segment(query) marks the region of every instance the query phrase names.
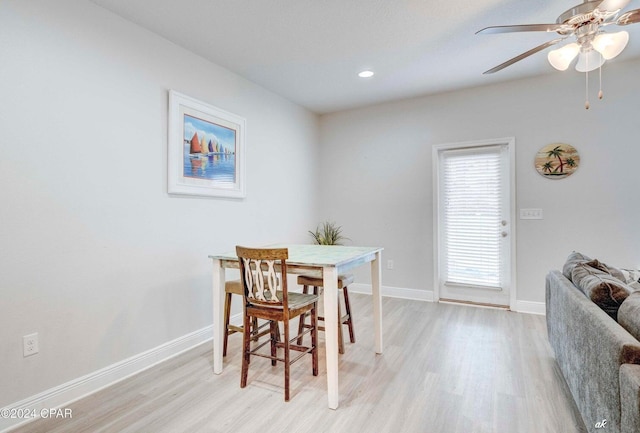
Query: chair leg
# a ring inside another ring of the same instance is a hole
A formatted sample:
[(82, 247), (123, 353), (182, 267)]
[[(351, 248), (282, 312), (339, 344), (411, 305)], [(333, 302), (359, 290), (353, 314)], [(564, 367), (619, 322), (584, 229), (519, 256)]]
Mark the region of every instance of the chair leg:
[(340, 355), (345, 353), (344, 344), (342, 325), (342, 316), (339, 295), (338, 296), (337, 302), (338, 330), (338, 345)]
[(284, 374), (285, 400), (287, 403), (290, 399), (290, 352), (289, 329), (289, 323), (288, 319), (284, 319), (284, 339), (283, 343), (284, 345), (284, 365), (285, 370)]
[(242, 362), (241, 383), (240, 387), (242, 388), (246, 387), (248, 372), (250, 357), (250, 320), (249, 316), (245, 312), (243, 323), (243, 358)]
[(225, 301), (224, 323), (225, 329), (224, 334), (223, 357), (227, 355), (227, 347), (229, 332), (230, 312), (231, 308), (232, 294), (226, 292)]
[(280, 342), (281, 341), (281, 337), (280, 332), (279, 325), (277, 321), (274, 321), (275, 328), (275, 332), (276, 342)]
[(312, 346), (312, 371), (314, 376), (318, 376), (318, 325), (317, 302), (314, 307), (311, 311), (311, 322), (312, 330), (311, 334)]
[(259, 332), (258, 319), (254, 317), (253, 317), (251, 321), (252, 326), (251, 329), (252, 340), (254, 341), (258, 341), (258, 336), (257, 336)]
[(344, 300), (345, 302), (345, 307), (347, 319), (344, 323), (348, 325), (349, 334), (351, 343), (355, 343), (356, 342), (351, 312), (348, 294), (348, 290), (346, 286), (343, 289)]
[[(301, 335), (304, 329), (307, 313), (304, 313), (299, 316), (298, 333), (298, 335)], [(302, 335), (297, 339), (296, 343), (298, 346), (302, 345), (303, 339)], [(304, 284), (302, 293), (304, 294), (308, 294), (308, 286)]]
[(279, 335), (278, 322), (276, 321), (271, 321), (270, 324), (271, 351), (271, 358), (272, 356), (271, 363), (274, 367), (277, 363), (276, 357), (277, 355), (277, 348), (276, 343), (279, 339)]

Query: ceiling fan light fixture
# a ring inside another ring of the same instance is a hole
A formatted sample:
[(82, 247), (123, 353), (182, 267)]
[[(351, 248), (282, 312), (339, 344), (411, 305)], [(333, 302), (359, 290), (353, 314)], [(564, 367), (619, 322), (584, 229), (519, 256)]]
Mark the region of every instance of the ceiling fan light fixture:
[(549, 52), (547, 57), (550, 64), (556, 69), (562, 71), (566, 70), (578, 54), (580, 50), (580, 46), (576, 43), (570, 43), (558, 49)]
[[(549, 63), (557, 70), (565, 72), (578, 56), (575, 68), (578, 72), (585, 72), (585, 94), (588, 96), (589, 82), (589, 72), (598, 69), (600, 88), (597, 98), (602, 99), (602, 66), (605, 62), (618, 56), (625, 48), (629, 41), (629, 33), (625, 31), (607, 33), (603, 31), (606, 26), (612, 25), (623, 26), (640, 23), (640, 8), (628, 11), (619, 15), (632, 0), (582, 0), (582, 3), (567, 10), (558, 17), (555, 24), (527, 24), (492, 26), (481, 29), (478, 33), (543, 32), (556, 32), (560, 37), (546, 42), (520, 54), (487, 71), (482, 74), (491, 74), (501, 70), (532, 55), (562, 42), (569, 37), (575, 37), (575, 42), (548, 52), (547, 57)], [(589, 109), (588, 97), (584, 107)]]
[(580, 72), (589, 72), (594, 70), (602, 66), (605, 62), (605, 60), (598, 51), (591, 49), (581, 51), (575, 69)]
[(593, 48), (599, 52), (605, 60), (613, 59), (622, 52), (628, 43), (629, 39), (629, 33), (624, 31), (613, 33), (599, 33), (594, 39), (592, 43)]

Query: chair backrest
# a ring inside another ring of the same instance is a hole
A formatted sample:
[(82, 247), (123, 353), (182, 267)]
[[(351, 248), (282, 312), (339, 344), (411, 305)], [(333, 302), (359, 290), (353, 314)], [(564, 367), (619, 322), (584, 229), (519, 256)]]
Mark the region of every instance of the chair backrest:
[[(288, 304), (286, 260), (288, 256), (288, 248), (251, 248), (236, 246), (236, 252), (239, 259), (241, 279), (244, 290), (245, 300), (249, 304), (286, 309)], [(275, 272), (280, 271), (280, 278)]]

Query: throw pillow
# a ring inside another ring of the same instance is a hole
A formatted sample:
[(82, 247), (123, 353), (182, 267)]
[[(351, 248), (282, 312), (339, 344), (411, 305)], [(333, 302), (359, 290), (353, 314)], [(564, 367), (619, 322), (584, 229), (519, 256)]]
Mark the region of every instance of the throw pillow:
[(567, 279), (571, 280), (572, 278), (571, 274), (575, 266), (579, 263), (583, 263), (591, 260), (590, 258), (581, 253), (574, 251), (568, 257), (563, 267), (563, 274)]
[(623, 272), (619, 269), (605, 264), (596, 259), (584, 263), (603, 272), (611, 275), (621, 281), (627, 283)]
[(624, 277), (624, 282), (628, 284), (635, 283), (640, 283), (640, 270), (622, 269), (621, 270), (621, 271)]
[(618, 310), (623, 302), (634, 290), (623, 282), (600, 269), (590, 266), (586, 263), (578, 263), (573, 269), (571, 279), (575, 286), (579, 288), (584, 294), (610, 316), (616, 321)]

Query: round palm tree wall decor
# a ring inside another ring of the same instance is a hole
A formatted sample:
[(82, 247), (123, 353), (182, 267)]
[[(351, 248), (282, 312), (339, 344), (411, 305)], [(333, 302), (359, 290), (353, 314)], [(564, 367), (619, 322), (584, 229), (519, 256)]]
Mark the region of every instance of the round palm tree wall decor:
[(580, 157), (576, 149), (571, 145), (560, 143), (554, 143), (545, 146), (540, 149), (536, 155), (535, 160), (535, 169), (543, 176), (552, 179), (561, 179), (570, 175), (578, 168), (580, 161)]

